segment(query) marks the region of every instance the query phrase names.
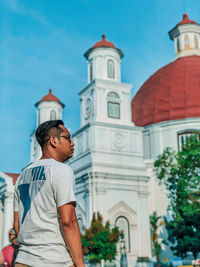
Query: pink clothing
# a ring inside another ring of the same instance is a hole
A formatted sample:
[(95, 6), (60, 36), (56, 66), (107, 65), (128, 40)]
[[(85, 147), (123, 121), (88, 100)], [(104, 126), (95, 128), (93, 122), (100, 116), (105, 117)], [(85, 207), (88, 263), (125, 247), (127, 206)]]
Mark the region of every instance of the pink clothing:
[(14, 247), (11, 245), (10, 245), (6, 246), (6, 247), (2, 249), (2, 251), (4, 258), (4, 262), (6, 262), (9, 264), (6, 266), (11, 267), (12, 263), (12, 261), (14, 253)]

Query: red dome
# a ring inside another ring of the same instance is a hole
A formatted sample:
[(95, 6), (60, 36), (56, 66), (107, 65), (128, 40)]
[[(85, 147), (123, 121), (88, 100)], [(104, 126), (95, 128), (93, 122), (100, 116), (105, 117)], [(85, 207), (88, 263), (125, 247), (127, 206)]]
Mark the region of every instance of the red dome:
[(64, 108), (64, 105), (56, 96), (52, 94), (52, 89), (49, 89), (49, 93), (43, 97), (40, 101), (36, 103), (36, 107), (39, 103), (46, 101), (53, 101), (57, 102), (63, 106)]
[(96, 43), (93, 47), (93, 48), (102, 47), (111, 47), (115, 48), (114, 44), (112, 42), (108, 42), (105, 38), (105, 37), (104, 33), (102, 36), (102, 40)]
[(131, 103), (132, 109), (132, 119), (136, 126), (144, 126), (163, 121), (175, 120), (193, 117), (200, 117), (200, 56), (188, 56), (186, 57), (182, 57), (167, 65), (160, 69), (147, 80), (136, 94)]
[(181, 22), (179, 23), (178, 24), (178, 25), (189, 24), (189, 23), (198, 24), (194, 21), (189, 19), (187, 14), (185, 12), (183, 15), (183, 18)]
[(84, 55), (88, 60), (88, 57), (91, 52), (92, 51), (96, 48), (104, 47), (108, 47), (113, 48), (118, 51), (118, 52), (120, 56), (121, 59), (124, 56), (122, 52), (119, 48), (116, 48), (112, 42), (108, 42), (105, 38), (105, 37), (104, 33), (102, 36), (102, 40), (98, 42), (85, 53)]

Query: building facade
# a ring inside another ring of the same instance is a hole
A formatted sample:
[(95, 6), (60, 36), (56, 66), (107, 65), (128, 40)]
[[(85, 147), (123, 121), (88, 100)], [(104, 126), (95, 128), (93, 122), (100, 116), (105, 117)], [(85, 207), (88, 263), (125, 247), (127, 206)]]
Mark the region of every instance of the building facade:
[[(84, 55), (87, 61), (88, 75), (88, 83), (79, 93), (81, 109), (81, 126), (72, 136), (75, 143), (75, 152), (73, 157), (69, 162), (74, 171), (76, 180), (77, 214), (80, 227), (89, 226), (94, 212), (99, 211), (105, 220), (109, 220), (112, 226), (116, 225), (124, 231), (126, 250), (130, 267), (134, 264), (138, 257), (151, 257), (151, 251), (149, 215), (156, 211), (159, 216), (165, 215), (168, 204), (166, 192), (157, 183), (153, 173), (153, 164), (156, 158), (167, 146), (179, 150), (187, 137), (200, 129), (200, 25), (188, 18), (187, 14), (183, 14), (183, 18), (169, 33), (170, 39), (174, 41), (175, 55), (175, 60), (153, 74), (143, 85), (131, 102), (131, 91), (132, 85), (121, 82), (121, 61), (123, 57), (123, 52), (112, 43), (107, 41), (104, 34), (101, 40), (89, 49)], [(65, 105), (54, 95), (50, 89), (49, 93), (36, 103), (37, 113), (37, 126), (48, 119), (62, 119), (62, 111)], [(2, 172), (1, 197), (4, 208), (4, 221), (3, 232), (7, 230), (6, 225), (10, 225), (12, 220), (11, 216), (6, 215), (7, 211), (3, 199), (7, 198), (4, 181), (8, 178)], [(31, 137), (31, 162), (39, 158), (41, 152), (33, 133)], [(172, 257), (167, 247), (163, 247), (163, 257)], [(4, 236), (2, 245), (6, 245), (7, 240)]]
[(81, 103), (81, 128), (73, 134), (73, 139), (75, 143), (75, 152), (74, 157), (69, 161), (75, 173), (76, 179), (76, 194), (79, 205), (77, 212), (79, 221), (84, 225), (89, 226), (93, 213), (99, 211), (105, 220), (109, 220), (112, 226), (118, 225), (120, 229), (124, 231), (125, 236), (127, 253), (130, 263), (136, 260), (138, 256), (151, 257), (148, 199), (149, 195), (148, 186), (148, 178), (144, 161), (143, 153), (142, 128), (135, 126), (131, 119), (131, 108), (130, 103), (132, 86), (121, 82), (121, 76), (120, 65), (123, 55), (120, 49), (116, 48), (113, 44), (106, 41), (104, 34), (101, 41), (97, 43), (85, 53), (88, 64), (88, 84), (80, 91), (79, 95)]

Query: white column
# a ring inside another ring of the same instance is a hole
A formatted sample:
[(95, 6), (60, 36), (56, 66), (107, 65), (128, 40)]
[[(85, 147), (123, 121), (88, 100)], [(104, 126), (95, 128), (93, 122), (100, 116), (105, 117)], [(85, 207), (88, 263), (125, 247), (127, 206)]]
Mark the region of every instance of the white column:
[(9, 240), (8, 233), (11, 228), (12, 228), (13, 224), (13, 198), (14, 194), (9, 192), (10, 193), (6, 192), (4, 200), (4, 213), (3, 226), (2, 243), (2, 248), (9, 244)]
[(140, 247), (139, 256), (144, 257), (150, 257), (151, 259), (151, 249), (150, 230), (149, 218), (148, 199), (148, 193), (147, 191), (139, 192), (139, 227), (140, 225), (139, 233)]

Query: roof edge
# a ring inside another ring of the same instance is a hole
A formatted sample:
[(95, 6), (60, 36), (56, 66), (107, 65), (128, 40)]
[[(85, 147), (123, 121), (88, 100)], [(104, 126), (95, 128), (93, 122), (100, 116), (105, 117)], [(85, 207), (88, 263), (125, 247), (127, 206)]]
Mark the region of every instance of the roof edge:
[(85, 52), (84, 55), (85, 58), (88, 59), (90, 52), (91, 54), (93, 50), (102, 48), (109, 49), (113, 49), (117, 51), (119, 53), (120, 57), (121, 58), (125, 57), (124, 56), (123, 52), (118, 48), (114, 47), (104, 46), (100, 47), (92, 47)]

